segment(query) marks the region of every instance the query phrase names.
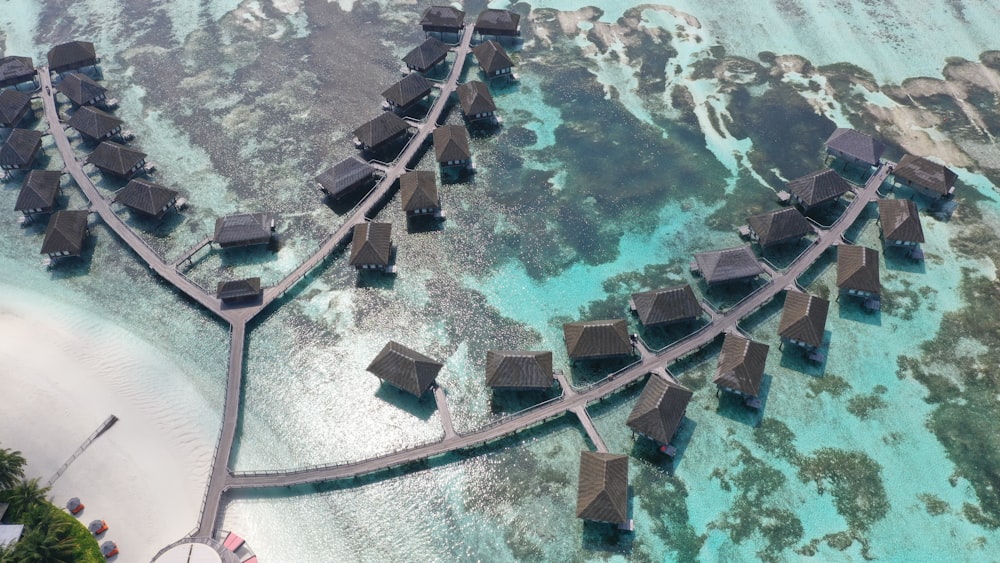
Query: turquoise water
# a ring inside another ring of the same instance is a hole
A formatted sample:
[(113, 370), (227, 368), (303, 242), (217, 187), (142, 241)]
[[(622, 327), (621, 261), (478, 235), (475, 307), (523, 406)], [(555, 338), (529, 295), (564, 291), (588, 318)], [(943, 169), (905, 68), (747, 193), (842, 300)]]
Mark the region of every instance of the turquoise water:
[[(947, 57), (977, 61), (988, 48), (996, 9), (986, 2), (934, 3), (912, 14), (859, 2), (800, 6), (779, 2), (747, 2), (741, 9), (707, 0), (683, 0), (673, 11), (606, 2), (597, 14), (574, 2), (538, 3), (519, 59), (520, 83), (493, 91), (506, 125), (499, 134), (472, 138), (478, 173), (472, 181), (441, 185), (448, 221), (439, 229), (407, 224), (395, 199), (377, 217), (393, 223), (400, 271), (394, 278), (358, 277), (337, 254), (253, 326), (248, 345), (242, 426), (232, 466), (242, 470), (360, 459), (444, 435), (432, 401), (417, 402), (381, 387), (364, 369), (387, 339), (396, 339), (447, 364), (440, 376), (459, 432), (471, 431), (534, 399), (491, 398), (482, 377), (486, 349), (548, 349), (577, 384), (600, 376), (599, 370), (568, 366), (560, 330), (566, 320), (626, 315), (629, 293), (692, 280), (686, 269), (692, 252), (738, 244), (735, 230), (749, 214), (776, 208), (773, 192), (786, 180), (823, 166), (822, 143), (835, 126), (853, 125), (887, 140), (889, 159), (909, 150), (940, 156), (960, 171), (959, 209), (949, 222), (923, 214), (927, 260), (921, 268), (891, 256), (883, 260), (886, 309), (869, 316), (847, 301), (830, 306), (830, 359), (819, 369), (777, 348), (778, 301), (743, 324), (753, 337), (771, 345), (765, 409), (757, 416), (712, 391), (716, 349), (672, 370), (696, 392), (678, 441), (681, 453), (672, 467), (631, 436), (624, 424), (638, 388), (591, 408), (610, 450), (629, 454), (635, 535), (619, 535), (573, 518), (578, 454), (588, 444), (572, 416), (464, 459), (447, 459), (412, 473), (257, 495), (236, 495), (226, 506), (222, 528), (239, 531), (264, 561), (386, 560), (794, 559), (981, 560), (998, 551), (996, 384), (988, 352), (996, 343), (995, 245), (1000, 213), (996, 192), (997, 64), (971, 68)], [(310, 178), (351, 151), (350, 130), (377, 113), (382, 89), (397, 79), (398, 56), (422, 38), (415, 24), (425, 4), (229, 1), (187, 3), (79, 2), (69, 23), (52, 7), (22, 2), (3, 19), (4, 52), (43, 57), (49, 44), (79, 36), (98, 42), (104, 75), (139, 146), (161, 167), (155, 180), (183, 191), (193, 204), (182, 216), (159, 225), (135, 223), (155, 249), (174, 257), (209, 233), (220, 213), (266, 210), (280, 212), (279, 248), (225, 254), (204, 251), (186, 273), (209, 288), (219, 279), (256, 275), (271, 284), (296, 266), (341, 219), (345, 209), (323, 205)], [(210, 441), (216, 433), (224, 377), (226, 330), (149, 275), (105, 228), (94, 228), (93, 251), (79, 265), (49, 273), (38, 266), (42, 230), (21, 228), (3, 221), (2, 283), (43, 292), (54, 301), (126, 327), (132, 336), (122, 347), (152, 344), (181, 368), (169, 374), (202, 397), (192, 416)], [(835, 266), (810, 272), (811, 292), (834, 295)], [(881, 250), (873, 215), (854, 230), (859, 242)], [(0, 204), (12, 209), (17, 185), (5, 185)], [(917, 76), (948, 77), (951, 83), (903, 81)], [(148, 310), (171, 311), (160, 323), (149, 323)], [(83, 205), (77, 190), (68, 188), (69, 207)], [(760, 51), (799, 56), (774, 61)]]

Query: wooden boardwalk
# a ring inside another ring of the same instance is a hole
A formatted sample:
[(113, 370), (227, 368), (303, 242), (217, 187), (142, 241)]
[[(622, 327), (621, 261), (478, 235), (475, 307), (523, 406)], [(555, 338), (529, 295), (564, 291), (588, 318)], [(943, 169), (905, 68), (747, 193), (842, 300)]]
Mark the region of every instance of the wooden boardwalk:
[(435, 385), (433, 389), (433, 393), (442, 422), (443, 430), (444, 428), (445, 439), (457, 436), (457, 434), (454, 429), (451, 415), (443, 387)]
[(190, 260), (194, 254), (212, 242), (212, 236), (208, 236), (194, 245), (186, 251), (179, 257), (170, 264), (176, 269), (184, 262)]
[(46, 487), (51, 487), (55, 482), (82, 453), (100, 436), (114, 425), (119, 419), (113, 414), (106, 418), (101, 424), (74, 452), (57, 470), (53, 475), (45, 484)]
[(598, 452), (606, 453), (610, 452), (593, 423), (586, 406), (581, 405), (575, 407), (571, 410), (577, 417), (594, 446)]

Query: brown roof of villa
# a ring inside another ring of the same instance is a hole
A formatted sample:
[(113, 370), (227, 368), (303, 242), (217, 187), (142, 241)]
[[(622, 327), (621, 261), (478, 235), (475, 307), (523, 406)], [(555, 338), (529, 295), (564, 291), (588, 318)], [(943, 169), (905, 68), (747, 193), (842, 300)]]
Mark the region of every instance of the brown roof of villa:
[(269, 243), (275, 226), (276, 218), (275, 213), (243, 213), (226, 216), (217, 219), (213, 238), (213, 242), (223, 247), (248, 246)]
[(463, 113), (467, 116), (472, 116), (484, 113), (490, 113), (496, 111), (496, 106), (488, 87), (486, 84), (480, 81), (471, 81), (456, 87)]
[(424, 72), (435, 66), (445, 59), (449, 51), (449, 47), (439, 40), (433, 37), (429, 37), (423, 42), (405, 55), (402, 59), (407, 66), (419, 72)]
[(385, 112), (361, 126), (354, 131), (354, 135), (365, 147), (374, 148), (380, 145), (404, 134), (409, 128), (409, 124), (393, 112)]
[(897, 179), (902, 178), (940, 195), (945, 195), (950, 192), (957, 178), (957, 174), (948, 168), (942, 165), (925, 158), (906, 154), (902, 158), (898, 164), (893, 170), (893, 174)]
[(72, 102), (77, 105), (85, 105), (94, 103), (105, 98), (108, 90), (84, 74), (74, 72), (66, 74), (55, 86), (56, 90), (63, 94)]
[(329, 196), (335, 199), (369, 182), (375, 174), (375, 168), (355, 154), (337, 163), (319, 175), (315, 179)]
[(368, 366), (367, 370), (386, 382), (418, 397), (422, 396), (434, 382), (443, 364), (396, 342), (390, 340)]
[(501, 45), (494, 41), (490, 40), (482, 43), (473, 48), (473, 52), (478, 62), (480, 67), (487, 76), (495, 75), (497, 71), (514, 67), (512, 60)]
[(622, 523), (628, 520), (628, 456), (597, 452), (581, 451), (578, 487), (578, 496), (576, 514), (578, 518), (595, 521), (615, 523)]
[(742, 279), (752, 278), (765, 272), (749, 245), (695, 254), (695, 261), (703, 278), (710, 284)]
[(464, 27), (465, 11), (449, 6), (431, 6), (426, 9), (421, 17), (420, 24), (424, 31), (435, 31), (456, 32)]
[(646, 326), (653, 326), (694, 319), (698, 318), (703, 312), (701, 306), (690, 285), (685, 284), (677, 286), (632, 294), (632, 300), (641, 322)]
[(747, 219), (749, 226), (756, 235), (760, 246), (767, 246), (799, 239), (813, 231), (812, 227), (802, 214), (794, 207), (787, 207), (775, 211), (751, 216)]
[(385, 99), (392, 104), (399, 107), (404, 108), (420, 100), (429, 95), (433, 87), (433, 83), (429, 80), (418, 73), (410, 73), (399, 81), (388, 88), (382, 94)]
[(6, 169), (11, 168), (20, 169), (30, 167), (41, 147), (41, 139), (44, 134), (40, 131), (14, 128), (4, 144), (0, 149), (0, 166)]
[(100, 169), (121, 176), (127, 176), (139, 168), (144, 161), (147, 155), (142, 152), (111, 141), (104, 141), (87, 157), (87, 161)]
[(591, 359), (629, 355), (632, 349), (625, 319), (614, 319), (593, 321), (564, 323), (564, 338), (570, 359)]
[(849, 128), (837, 128), (827, 140), (825, 144), (829, 150), (841, 153), (873, 166), (878, 163), (885, 148), (884, 144), (868, 135)]
[(463, 161), (471, 159), (468, 134), (464, 126), (456, 125), (443, 125), (436, 128), (433, 133), (433, 142), (437, 159), (439, 163), (446, 163), (452, 161)]
[(881, 291), (879, 265), (879, 252), (873, 249), (854, 245), (837, 245), (837, 286), (841, 289), (861, 291), (880, 295)]
[(353, 266), (372, 265), (387, 266), (391, 258), (391, 223), (362, 222), (354, 227), (349, 265)]
[(66, 43), (60, 44), (50, 49), (47, 55), (49, 66), (51, 72), (61, 73), (67, 70), (72, 70), (97, 64), (98, 62), (93, 42), (84, 41), (72, 41)]
[(261, 287), (261, 281), (259, 277), (226, 281), (217, 283), (217, 298), (225, 302), (227, 301), (242, 300), (259, 296), (262, 292)]
[(407, 212), (423, 209), (440, 208), (440, 202), (435, 172), (429, 171), (415, 171), (403, 174), (400, 178), (400, 190), (402, 209)]
[(506, 351), (488, 350), (486, 358), (486, 386), (496, 388), (531, 389), (549, 389), (553, 384), (552, 351)]
[(34, 80), (36, 73), (33, 63), (33, 61), (30, 57), (16, 56), (5, 56), (0, 59), (0, 88), (19, 84)]
[(101, 110), (90, 106), (83, 106), (78, 109), (68, 121), (66, 124), (75, 129), (86, 137), (99, 141), (109, 137), (119, 132), (124, 122), (120, 119)]
[(155, 183), (141, 179), (132, 179), (124, 188), (116, 193), (113, 200), (133, 210), (152, 216), (161, 217), (167, 208), (177, 200), (178, 192)]
[(778, 332), (782, 338), (793, 339), (814, 347), (818, 347), (822, 345), (829, 306), (829, 300), (796, 291), (786, 291), (786, 295)]
[(7, 128), (12, 128), (18, 125), (24, 117), (31, 109), (31, 94), (13, 89), (5, 89), (0, 92), (0, 127)]
[(54, 207), (60, 184), (61, 172), (57, 171), (33, 169), (29, 171), (23, 182), (15, 207), (15, 211), (25, 211), (38, 209), (47, 210)]
[(923, 243), (925, 239), (916, 205), (912, 200), (904, 199), (878, 199), (878, 205), (882, 232), (884, 240), (895, 240), (919, 243)]
[(802, 201), (806, 207), (811, 207), (829, 201), (834, 200), (851, 190), (851, 185), (832, 169), (824, 169), (793, 180), (787, 183), (788, 189)]
[(518, 34), (520, 15), (514, 12), (508, 10), (494, 9), (486, 9), (479, 13), (475, 26), (475, 30), (482, 35), (509, 36)]
[(54, 213), (49, 221), (41, 249), (40, 254), (58, 254), (62, 252), (68, 252), (67, 256), (80, 256), (87, 233), (88, 217), (90, 212), (85, 210), (65, 210)]
[(751, 397), (758, 397), (769, 350), (768, 345), (747, 339), (733, 333), (726, 333), (715, 374), (712, 382), (720, 386), (735, 390)]
[(692, 396), (692, 391), (680, 385), (653, 373), (649, 378), (638, 400), (627, 418), (626, 425), (633, 430), (661, 444), (668, 444), (673, 437), (682, 420), (687, 406)]

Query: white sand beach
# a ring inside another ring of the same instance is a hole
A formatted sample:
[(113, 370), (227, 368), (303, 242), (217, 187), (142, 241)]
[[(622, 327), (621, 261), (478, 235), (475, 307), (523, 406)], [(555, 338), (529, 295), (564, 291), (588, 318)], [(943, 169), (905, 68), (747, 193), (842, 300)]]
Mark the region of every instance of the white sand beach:
[(87, 508), (78, 516), (85, 525), (96, 518), (106, 520), (110, 530), (101, 537), (119, 544), (121, 561), (149, 561), (158, 550), (185, 535), (195, 526), (211, 458), (215, 429), (204, 428), (211, 415), (206, 404), (175, 365), (157, 349), (126, 330), (66, 304), (47, 301), (42, 296), (9, 287), (0, 287), (0, 388), (4, 391), (0, 418), (0, 447), (20, 450), (28, 460), (27, 475), (46, 482), (87, 437), (112, 413), (120, 420), (88, 448), (52, 486), (51, 499), (60, 507), (71, 497), (78, 496)]

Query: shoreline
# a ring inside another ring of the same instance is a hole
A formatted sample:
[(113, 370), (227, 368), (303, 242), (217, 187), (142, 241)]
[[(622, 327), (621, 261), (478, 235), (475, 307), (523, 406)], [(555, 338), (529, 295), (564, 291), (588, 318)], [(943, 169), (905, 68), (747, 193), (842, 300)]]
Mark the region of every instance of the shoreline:
[(45, 484), (54, 473), (111, 413), (120, 419), (85, 450), (53, 485), (48, 498), (61, 508), (71, 496), (79, 497), (86, 507), (77, 517), (85, 526), (93, 519), (104, 519), (110, 528), (99, 540), (114, 540), (127, 560), (149, 560), (160, 549), (187, 534), (196, 524), (212, 453), (214, 432), (199, 424), (208, 408), (184, 374), (154, 347), (120, 327), (65, 304), (48, 302), (40, 295), (7, 286), (0, 293), (0, 364), (5, 367), (0, 383), (7, 397), (0, 412), (0, 428), (4, 429), (0, 447), (20, 450), (27, 460), (26, 475)]

